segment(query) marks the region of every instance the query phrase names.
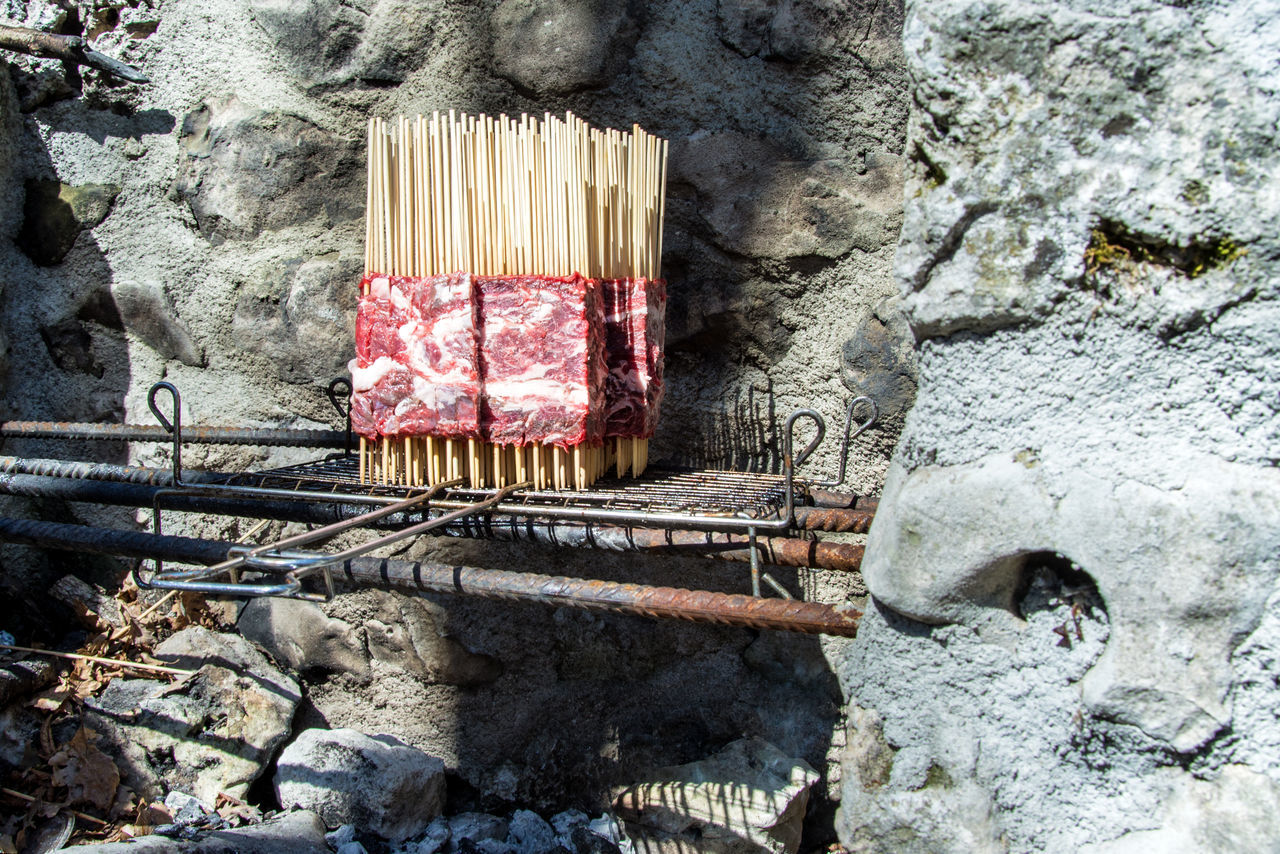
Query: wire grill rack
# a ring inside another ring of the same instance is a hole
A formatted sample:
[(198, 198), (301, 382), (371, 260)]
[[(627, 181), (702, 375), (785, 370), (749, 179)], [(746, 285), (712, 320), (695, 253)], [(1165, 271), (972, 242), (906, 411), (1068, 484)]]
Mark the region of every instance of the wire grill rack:
[[(569, 492), (523, 490), (508, 497), (494, 510), (514, 515), (641, 523), (677, 516), (711, 520), (715, 528), (730, 520), (776, 520), (787, 499), (786, 475), (723, 471), (689, 471), (656, 469), (638, 478), (603, 478), (589, 489)], [(404, 487), (361, 484), (355, 456), (336, 456), (325, 459), (264, 471), (230, 475), (222, 485), (229, 490), (290, 492), (302, 497), (346, 497), (373, 504), (387, 504), (418, 492)], [(454, 509), (482, 501), (496, 494), (494, 490), (456, 487), (431, 503), (434, 508)]]

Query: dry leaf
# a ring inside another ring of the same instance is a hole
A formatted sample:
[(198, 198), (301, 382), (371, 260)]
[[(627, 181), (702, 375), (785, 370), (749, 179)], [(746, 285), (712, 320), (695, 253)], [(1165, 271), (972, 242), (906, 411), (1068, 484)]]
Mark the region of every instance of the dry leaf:
[(98, 736), (82, 725), (75, 734), (48, 762), (53, 769), (52, 779), (55, 784), (67, 788), (70, 804), (88, 804), (105, 811), (113, 805), (120, 780), (119, 770), (111, 758), (101, 751), (92, 742)]
[(37, 695), (30, 703), (31, 707), (40, 711), (55, 712), (61, 710), (68, 700), (75, 694), (73, 690), (59, 686), (59, 687), (45, 691)]

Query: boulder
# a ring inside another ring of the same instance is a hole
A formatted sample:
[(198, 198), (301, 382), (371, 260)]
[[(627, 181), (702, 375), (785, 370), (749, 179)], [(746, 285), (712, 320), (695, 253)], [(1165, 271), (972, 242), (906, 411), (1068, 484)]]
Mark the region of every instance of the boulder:
[(357, 286), (364, 262), (359, 256), (329, 253), (311, 258), (296, 257), (265, 265), (252, 272), (239, 291), (232, 321), (232, 342), (243, 352), (260, 356), (271, 372), (288, 383), (325, 384), (335, 377), (346, 374), (348, 361), (354, 356), (354, 330)]
[(124, 280), (115, 285), (112, 293), (123, 327), (165, 359), (175, 359), (188, 366), (203, 367), (206, 363), (203, 350), (194, 340), (188, 328), (178, 315), (169, 294), (159, 281)]
[(798, 160), (769, 142), (733, 132), (700, 133), (672, 143), (671, 181), (687, 181), (697, 192), (699, 215), (717, 246), (732, 253), (776, 259), (816, 256), (836, 259), (855, 249), (870, 253), (895, 242), (901, 221), (901, 158), (883, 152), (867, 158), (862, 175), (847, 163), (838, 159)]
[(494, 70), (519, 89), (535, 96), (557, 96), (606, 85), (627, 66), (636, 41), (637, 25), (625, 0), (504, 0), (492, 14)]
[(1267, 840), (1224, 835), (1223, 827), (1267, 810), (1264, 790), (1229, 820), (1234, 765), (1275, 776), (1275, 705), (1280, 486), (1275, 464), (1280, 374), (1259, 368), (1277, 353), (1280, 198), (1269, 187), (1280, 158), (1280, 104), (1259, 70), (1280, 55), (1280, 32), (1258, 7), (1207, 10), (1114, 0), (1084, 8), (960, 0), (909, 4), (904, 39), (913, 84), (904, 223), (895, 263), (906, 318), (918, 340), (919, 389), (888, 475), (861, 569), (874, 604), (837, 667), (848, 701), (882, 721), (881, 737), (853, 740), (846, 754), (839, 834), (846, 847), (869, 851), (931, 850), (1165, 850), (1176, 836), (1208, 851), (1266, 847)]
[(516, 810), (512, 815), (508, 825), (508, 833), (507, 840), (519, 854), (551, 854), (559, 844), (556, 832), (552, 825), (530, 810)]
[(274, 781), (277, 798), (285, 808), (296, 807), (316, 811), (330, 828), (351, 823), (394, 842), (401, 842), (423, 832), (443, 808), (445, 793), (444, 765), (441, 761), (389, 735), (370, 736), (352, 729), (307, 729), (285, 748), (278, 761)]
[(80, 234), (97, 226), (109, 215), (121, 188), (115, 185), (101, 184), (70, 185), (56, 181), (31, 179), (25, 183), (26, 195), (23, 207), (23, 222), (17, 238), (18, 245), (36, 265), (47, 267), (60, 264), (75, 244)]
[(362, 679), (369, 675), (369, 658), (363, 640), (355, 627), (346, 622), (328, 617), (317, 603), (302, 600), (271, 597), (251, 599), (245, 606), (237, 623), (238, 630), (246, 637), (262, 646), (279, 661), (297, 671), (346, 672)]
[(501, 661), (489, 655), (469, 650), (462, 643), (445, 632), (443, 615), (439, 606), (421, 598), (383, 591), (370, 591), (369, 596), (377, 605), (376, 613), (363, 623), (371, 656), (383, 664), (397, 667), (426, 682), (470, 686), (482, 685), (496, 680), (504, 671)]
[(363, 141), (345, 138), (320, 127), (304, 118), (280, 112), (258, 110), (231, 96), (203, 104), (183, 119), (179, 141), (183, 155), (170, 196), (188, 207), (199, 232), (214, 245), (229, 239), (243, 239), (315, 220), (327, 227), (361, 218), (364, 212), (365, 176)]
[(285, 60), (286, 70), (312, 89), (331, 89), (352, 84), (379, 87), (400, 84), (421, 65), (435, 44), (434, 33), (436, 23), (420, 4), (411, 0), (373, 0), (367, 3), (354, 4), (337, 0), (253, 0), (249, 5), (254, 20), (274, 42)]
[(1082, 846), (1079, 854), (1141, 854), (1157, 851), (1167, 854), (1194, 854), (1198, 852), (1269, 851), (1280, 849), (1280, 832), (1273, 818), (1280, 809), (1280, 784), (1268, 776), (1241, 765), (1229, 765), (1213, 778), (1204, 780), (1185, 778), (1178, 781), (1173, 795), (1167, 800), (1160, 828), (1145, 830), (1132, 830), (1106, 842)]
[(662, 839), (690, 842), (697, 840), (697, 847), (704, 850), (753, 852), (766, 851), (776, 854), (793, 854), (798, 850), (810, 788), (820, 777), (804, 760), (789, 757), (776, 747), (756, 737), (733, 742), (708, 759), (655, 772), (652, 782), (638, 783), (624, 789), (615, 799), (615, 806), (621, 816), (648, 831), (654, 845), (661, 845)]
[(177, 667), (196, 671), (170, 684), (153, 680), (119, 678), (112, 681), (100, 696), (86, 701), (85, 725), (103, 736), (102, 748), (112, 747), (126, 784), (152, 801), (174, 788), (189, 793), (210, 805), (221, 791), (242, 798), (288, 736), (300, 695), (298, 683), (275, 667), (244, 638), (193, 626), (176, 633), (156, 647), (155, 655)]

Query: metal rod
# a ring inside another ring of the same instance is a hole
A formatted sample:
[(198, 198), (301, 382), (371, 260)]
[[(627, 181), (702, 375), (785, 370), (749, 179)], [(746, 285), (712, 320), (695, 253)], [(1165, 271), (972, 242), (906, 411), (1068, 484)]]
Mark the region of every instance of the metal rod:
[(751, 528), (748, 532), (748, 545), (751, 585), (751, 592), (754, 597), (761, 597), (760, 575), (761, 573), (760, 566), (759, 551), (757, 545), (757, 534), (755, 529)]
[[(652, 529), (620, 526), (547, 522), (496, 515), (467, 519), (449, 526), (444, 533), (451, 536), (533, 542), (560, 547), (584, 547), (623, 552), (635, 551), (691, 555), (746, 562), (750, 561), (749, 539), (741, 535), (728, 533)], [(864, 551), (862, 545), (785, 537), (756, 537), (756, 544), (763, 562), (771, 565), (805, 567), (842, 571), (859, 570)]]
[(796, 526), (802, 530), (850, 533), (867, 533), (874, 518), (874, 510), (825, 508), (821, 507), (795, 507)]
[[(216, 492), (172, 491), (155, 484), (6, 473), (0, 460), (0, 494), (133, 507), (149, 507), (161, 491), (166, 510), (268, 519), (323, 525), (345, 522), (368, 511), (368, 505), (345, 501), (322, 503), (299, 500), (265, 500), (223, 496)], [(447, 535), (537, 542), (555, 546), (594, 547), (606, 550), (694, 554), (735, 561), (750, 561), (742, 536), (733, 534), (538, 521), (497, 514), (479, 519), (469, 519), (447, 526)], [(802, 566), (841, 571), (859, 569), (864, 548), (859, 545), (781, 537), (759, 537), (765, 563), (786, 566)], [(812, 519), (852, 519), (870, 522), (870, 517), (854, 511), (830, 511), (830, 515), (814, 513), (815, 508), (797, 508), (798, 519), (805, 528)], [(376, 529), (397, 529), (424, 520), (421, 514), (395, 512), (369, 526)], [(132, 469), (139, 478), (166, 481), (172, 474), (163, 470)], [(866, 527), (827, 525), (820, 530), (863, 531)], [(91, 464), (66, 464), (77, 468)]]
[[(687, 589), (628, 584), (420, 562), (361, 557), (344, 562), (339, 576), (355, 586), (383, 585), (424, 593), (450, 593), (679, 620), (853, 637), (862, 612), (821, 603), (762, 598)], [(234, 543), (45, 522), (0, 518), (0, 540), (42, 547), (138, 557), (161, 556), (169, 560), (210, 564), (226, 559)]]
[[(245, 428), (183, 425), (181, 438), (185, 444), (217, 444), (344, 449), (346, 445), (346, 435), (343, 431), (308, 429), (261, 428)], [(0, 438), (153, 442), (172, 442), (172, 434), (159, 425), (112, 424), (36, 421), (0, 421)]]

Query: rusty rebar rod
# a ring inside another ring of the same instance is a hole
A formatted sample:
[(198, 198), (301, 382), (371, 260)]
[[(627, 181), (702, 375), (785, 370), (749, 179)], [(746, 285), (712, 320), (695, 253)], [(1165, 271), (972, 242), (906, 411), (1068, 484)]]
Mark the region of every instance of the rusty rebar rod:
[[(612, 551), (678, 554), (738, 561), (750, 561), (749, 537), (739, 534), (538, 521), (509, 516), (475, 516), (462, 520), (446, 529), (446, 535), (542, 543), (546, 545), (594, 548)], [(864, 549), (861, 545), (786, 537), (758, 537), (757, 544), (761, 561), (776, 566), (805, 567), (842, 571), (859, 570)]]
[(795, 508), (795, 516), (796, 526), (802, 530), (849, 533), (867, 533), (874, 516), (874, 509), (809, 507), (801, 506)]
[[(172, 442), (172, 434), (159, 425), (111, 424), (35, 421), (0, 421), (0, 438), (158, 442), (165, 443)], [(346, 446), (346, 435), (343, 431), (308, 429), (267, 428), (248, 428), (182, 425), (183, 444), (221, 444), (275, 446), (341, 449)]]
[[(362, 557), (345, 561), (336, 575), (356, 587), (387, 586), (412, 592), (457, 594), (686, 621), (851, 637), (855, 635), (862, 612), (821, 603), (574, 578), (424, 562)], [(49, 548), (211, 565), (226, 559), (235, 543), (0, 517), (0, 541)]]

